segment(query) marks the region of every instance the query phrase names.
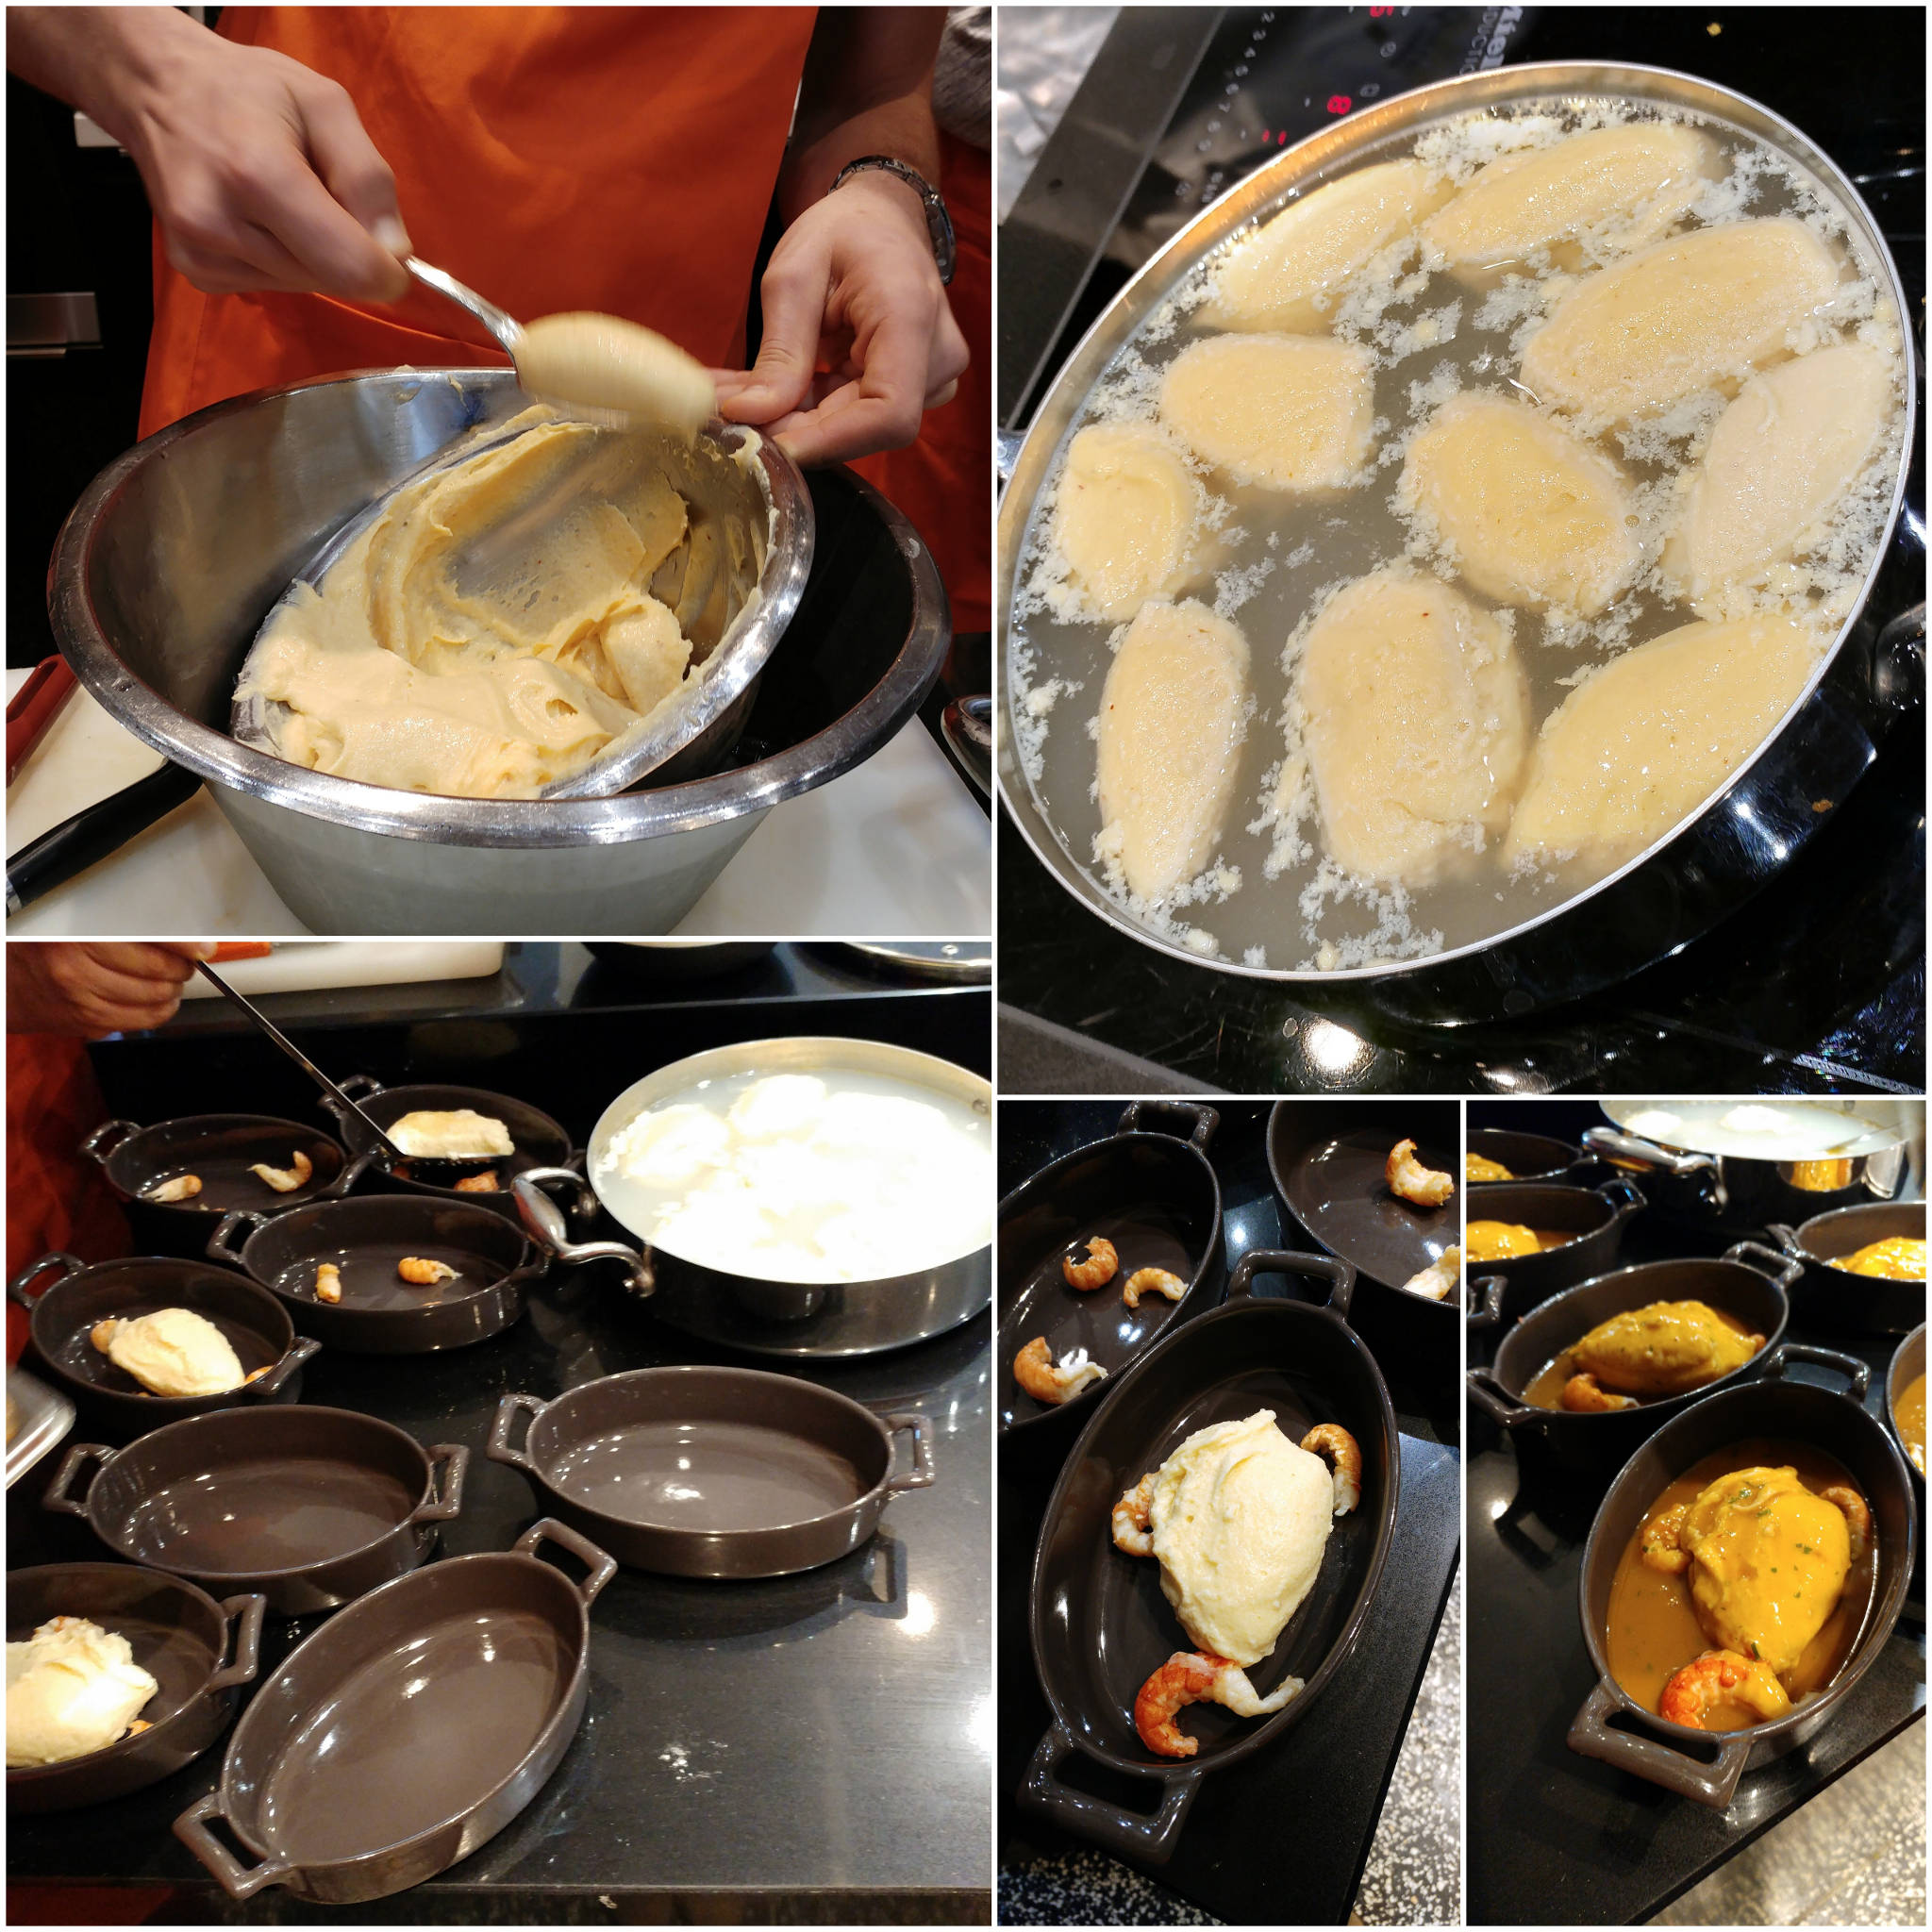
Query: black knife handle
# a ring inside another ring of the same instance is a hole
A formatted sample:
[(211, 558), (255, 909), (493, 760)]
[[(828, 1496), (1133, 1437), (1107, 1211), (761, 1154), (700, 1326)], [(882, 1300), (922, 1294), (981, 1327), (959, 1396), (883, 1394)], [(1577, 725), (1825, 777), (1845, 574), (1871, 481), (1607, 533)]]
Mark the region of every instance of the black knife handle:
[(191, 798), (203, 783), (198, 775), (171, 762), (150, 775), (72, 816), (36, 839), (8, 861), (7, 910), (9, 915), (111, 854)]

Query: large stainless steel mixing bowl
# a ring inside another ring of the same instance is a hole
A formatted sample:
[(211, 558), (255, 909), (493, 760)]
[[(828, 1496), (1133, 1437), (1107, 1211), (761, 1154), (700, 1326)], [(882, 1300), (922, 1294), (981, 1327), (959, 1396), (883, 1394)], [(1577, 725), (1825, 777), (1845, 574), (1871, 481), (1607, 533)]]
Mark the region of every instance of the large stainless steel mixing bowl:
[(1479, 109), (1608, 97), (1686, 109), (1749, 135), (1807, 169), (1837, 199), (1903, 325), (1907, 419), (1889, 500), (1889, 538), (1873, 554), (1856, 607), (1803, 693), (1724, 790), (1634, 859), (1584, 891), (1501, 933), (1421, 958), (1334, 972), (1246, 966), (1238, 958), (1206, 958), (1135, 919), (1094, 881), (1091, 866), (1071, 851), (1015, 757), (1012, 679), (1003, 674), (998, 770), (1003, 798), (1036, 857), (1075, 901), (1141, 943), (1191, 964), (1256, 979), (1339, 986), (1349, 982), (1377, 1008), (1408, 1020), (1441, 1025), (1520, 1015), (1614, 982), (1687, 944), (1775, 878), (1853, 789), (1899, 717), (1912, 715), (1923, 692), (1924, 536), (1916, 517), (1901, 516), (1917, 425), (1920, 384), (1914, 318), (1884, 237), (1849, 178), (1801, 132), (1766, 108), (1726, 89), (1678, 72), (1621, 63), (1569, 61), (1497, 69), (1424, 87), (1356, 111), (1255, 171), (1187, 225), (1138, 271), (1067, 358), (1029, 426), (1000, 504), (1000, 619), (1003, 658), (1018, 558), (1035, 508), (1096, 383), (1135, 332), (1191, 269), (1245, 225), (1366, 161), (1393, 158), (1427, 126)]
[[(56, 639), (84, 685), (124, 726), (208, 782), (214, 799), (291, 908), (315, 932), (638, 933), (666, 931), (691, 907), (774, 805), (827, 782), (873, 755), (911, 715), (938, 671), (950, 635), (944, 591), (928, 551), (907, 521), (858, 477), (841, 478), (897, 556), (892, 649), (824, 728), (755, 763), (700, 777), (675, 758), (654, 774), (650, 789), (597, 800), (474, 800), (382, 789), (300, 768), (237, 742), (225, 730), (234, 678), (265, 613), (337, 528), (459, 436), (514, 414), (528, 402), (508, 370), (375, 371), (242, 396), (185, 418), (131, 449), (95, 478), (64, 525), (50, 569), (49, 609)], [(776, 520), (761, 597), (776, 606), (794, 602), (807, 567), (811, 504), (798, 473), (769, 445), (758, 453), (758, 486)], [(824, 544), (822, 568), (851, 570), (861, 544)], [(786, 659), (781, 647), (765, 675), (768, 686)]]

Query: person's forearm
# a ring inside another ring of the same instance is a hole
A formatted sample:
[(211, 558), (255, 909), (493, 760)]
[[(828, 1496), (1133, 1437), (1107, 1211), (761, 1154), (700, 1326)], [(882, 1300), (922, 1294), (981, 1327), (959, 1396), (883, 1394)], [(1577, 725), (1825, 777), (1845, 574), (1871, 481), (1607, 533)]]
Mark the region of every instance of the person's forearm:
[(932, 71), (946, 15), (938, 8), (859, 8), (822, 9), (808, 54), (791, 141), (780, 178), (780, 210), (788, 223), (824, 195), (843, 165), (863, 155), (883, 154), (904, 161), (936, 183), (940, 166), (938, 132), (931, 111)]
[(140, 6), (121, 8), (18, 7), (8, 9), (7, 61), (9, 70), (34, 86), (81, 109), (125, 145), (130, 145), (131, 125), (139, 96), (156, 87), (175, 47), (208, 30), (171, 6)]

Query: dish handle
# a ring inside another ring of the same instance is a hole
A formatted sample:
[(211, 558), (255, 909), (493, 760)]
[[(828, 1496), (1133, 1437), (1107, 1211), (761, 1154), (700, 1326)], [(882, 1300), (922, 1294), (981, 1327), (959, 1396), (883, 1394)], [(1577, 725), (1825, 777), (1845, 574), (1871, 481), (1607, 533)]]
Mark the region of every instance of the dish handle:
[(233, 1244), (237, 1233), (245, 1225), (247, 1229), (243, 1243), (269, 1222), (270, 1217), (250, 1209), (232, 1209), (223, 1216), (204, 1250), (208, 1257), (247, 1272), (241, 1251)]
[(1132, 1101), (1123, 1114), (1115, 1134), (1160, 1130), (1142, 1124), (1149, 1115), (1178, 1116), (1185, 1124), (1184, 1131), (1176, 1134), (1176, 1138), (1184, 1138), (1199, 1152), (1206, 1153), (1220, 1123), (1220, 1112), (1213, 1108), (1199, 1103), (1164, 1099)]
[(125, 1141), (141, 1130), (138, 1124), (125, 1120), (111, 1120), (90, 1132), (81, 1142), (77, 1151), (105, 1168), (114, 1152)]
[(1473, 1332), (1484, 1332), (1499, 1326), (1503, 1318), (1503, 1304), (1508, 1284), (1507, 1276), (1498, 1274), (1479, 1277), (1471, 1284), (1478, 1298), (1466, 1311), (1466, 1328)]
[(935, 1481), (935, 1474), (929, 1420), (922, 1413), (907, 1411), (885, 1414), (881, 1419), (889, 1433), (894, 1435), (903, 1430), (910, 1433), (913, 1466), (900, 1475), (888, 1474), (883, 1488), (894, 1491), (929, 1486)]
[(258, 1401), (273, 1400), (293, 1374), (320, 1350), (322, 1344), (312, 1338), (297, 1337), (278, 1362), (252, 1382), (246, 1383), (241, 1391), (246, 1399)]
[(545, 1517), (539, 1520), (513, 1543), (514, 1552), (534, 1557), (540, 1545), (547, 1541), (571, 1552), (589, 1566), (590, 1573), (575, 1588), (587, 1610), (619, 1568), (615, 1559), (591, 1541), (557, 1519)]
[(649, 1257), (623, 1243), (614, 1241), (572, 1242), (563, 1210), (543, 1190), (543, 1183), (567, 1182), (589, 1192), (582, 1176), (568, 1168), (538, 1168), (515, 1175), (511, 1189), (520, 1218), (530, 1237), (558, 1260), (572, 1267), (606, 1257), (625, 1263), (625, 1286), (642, 1298), (653, 1293), (657, 1283)]
[(112, 1460), (117, 1452), (104, 1444), (79, 1443), (70, 1447), (43, 1494), (42, 1507), (49, 1510), (85, 1517), (92, 1485), (100, 1474), (99, 1468), (90, 1479), (87, 1490), (77, 1500), (67, 1492), (84, 1463), (92, 1460), (103, 1466)]
[(259, 1642), (268, 1598), (257, 1592), (225, 1598), (220, 1606), (232, 1636), (232, 1656), (230, 1661), (220, 1667), (206, 1687), (210, 1691), (253, 1682), (258, 1674)]
[[(1804, 1274), (1804, 1261), (1796, 1256), (1773, 1249), (1754, 1241), (1742, 1240), (1725, 1250), (1722, 1258), (1747, 1266), (1774, 1281), (1779, 1288), (1788, 1291)], [(1759, 1265), (1760, 1260), (1769, 1266)]]
[[(18, 1305), (31, 1312), (40, 1295), (28, 1292), (29, 1286), (42, 1274), (58, 1266), (62, 1279), (82, 1270), (85, 1265), (77, 1257), (57, 1250), (44, 1255), (23, 1269), (8, 1282), (8, 1295)], [(55, 1283), (46, 1284), (50, 1289)]]
[(1257, 1274), (1311, 1274), (1328, 1282), (1330, 1291), (1324, 1305), (1347, 1323), (1357, 1270), (1351, 1264), (1334, 1257), (1299, 1252), (1260, 1249), (1248, 1252), (1236, 1263), (1225, 1293), (1229, 1303), (1241, 1298), (1267, 1299), (1257, 1294), (1252, 1283)]
[(308, 1199), (339, 1199), (346, 1197), (367, 1171), (376, 1162), (377, 1149), (372, 1148), (345, 1160), (334, 1180), (325, 1188), (315, 1191)]
[(1729, 1807), (1753, 1746), (1749, 1738), (1734, 1735), (1708, 1764), (1672, 1745), (1647, 1736), (1611, 1727), (1607, 1719), (1624, 1706), (1619, 1696), (1599, 1680), (1574, 1720), (1566, 1738), (1570, 1750), (1607, 1763), (1721, 1812)]
[(533, 1477), (540, 1475), (537, 1466), (527, 1453), (527, 1425), (525, 1429), (525, 1447), (512, 1447), (509, 1438), (517, 1414), (523, 1413), (532, 1421), (548, 1405), (543, 1398), (522, 1392), (508, 1392), (500, 1398), (485, 1451), (488, 1459), (515, 1468)]
[(1647, 1197), (1629, 1176), (1618, 1174), (1592, 1188), (1591, 1191), (1615, 1208), (1613, 1224), (1641, 1210), (1648, 1206)]
[(1059, 1827), (1111, 1851), (1157, 1866), (1167, 1864), (1174, 1851), (1184, 1821), (1199, 1789), (1199, 1776), (1164, 1776), (1162, 1801), (1153, 1815), (1140, 1815), (1064, 1783), (1057, 1774), (1079, 1751), (1076, 1742), (1058, 1721), (1043, 1737), (1029, 1764), (1019, 1792), (1020, 1806)]
[(208, 1829), (207, 1821), (218, 1818), (234, 1829), (223, 1807), (223, 1794), (219, 1790), (208, 1793), (175, 1820), (172, 1832), (213, 1875), (231, 1898), (244, 1900), (268, 1886), (285, 1881), (296, 1874), (297, 1867), (286, 1858), (273, 1858), (248, 1869)]
[(453, 1520), (460, 1513), (464, 1481), (470, 1452), (466, 1445), (442, 1443), (430, 1446), (426, 1451), (431, 1466), (430, 1481), (424, 1500), (406, 1521), (411, 1524)]
[(1507, 1430), (1522, 1426), (1547, 1427), (1547, 1411), (1521, 1403), (1507, 1393), (1486, 1368), (1470, 1371), (1465, 1380), (1471, 1399), (1499, 1426)]
[(1760, 1373), (1761, 1378), (1782, 1380), (1789, 1364), (1801, 1362), (1836, 1371), (1843, 1374), (1850, 1385), (1849, 1392), (1854, 1400), (1862, 1401), (1869, 1389), (1872, 1372), (1868, 1364), (1849, 1355), (1802, 1342), (1784, 1341), (1766, 1356)]

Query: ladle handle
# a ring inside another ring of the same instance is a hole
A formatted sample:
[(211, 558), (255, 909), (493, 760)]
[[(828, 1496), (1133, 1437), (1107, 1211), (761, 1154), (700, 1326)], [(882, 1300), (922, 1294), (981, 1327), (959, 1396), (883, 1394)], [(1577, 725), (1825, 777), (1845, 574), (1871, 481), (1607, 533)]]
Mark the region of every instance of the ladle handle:
[(514, 358), (517, 342), (524, 331), (516, 320), (444, 271), (412, 255), (402, 259), (405, 270), (419, 281), (472, 314), (496, 340), (503, 349)]
[(1607, 1763), (1717, 1810), (1729, 1807), (1754, 1744), (1748, 1735), (1733, 1735), (1708, 1765), (1690, 1754), (1661, 1740), (1610, 1725), (1607, 1719), (1627, 1706), (1617, 1694), (1600, 1680), (1579, 1711), (1567, 1736), (1570, 1750)]
[(380, 1126), (258, 1008), (231, 986), (205, 961), (200, 961), (197, 970), (264, 1035), (310, 1076), (324, 1091), (364, 1124), (377, 1145), (394, 1158), (405, 1158)]
[(208, 1830), (208, 1821), (218, 1818), (228, 1824), (220, 1789), (209, 1792), (174, 1821), (173, 1833), (214, 1876), (232, 1899), (244, 1900), (271, 1884), (281, 1882), (294, 1874), (297, 1869), (288, 1858), (274, 1858), (248, 1869)]
[(1199, 1789), (1199, 1775), (1160, 1775), (1163, 1793), (1159, 1808), (1150, 1816), (1134, 1812), (1062, 1782), (1058, 1773), (1079, 1750), (1074, 1740), (1057, 1721), (1043, 1737), (1029, 1764), (1019, 1792), (1020, 1806), (1058, 1826), (1112, 1851), (1152, 1865), (1164, 1865), (1174, 1854), (1186, 1816)]

